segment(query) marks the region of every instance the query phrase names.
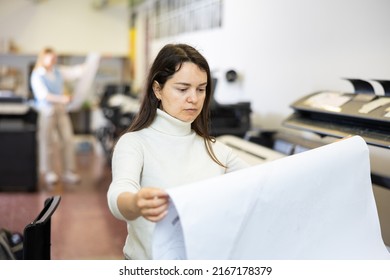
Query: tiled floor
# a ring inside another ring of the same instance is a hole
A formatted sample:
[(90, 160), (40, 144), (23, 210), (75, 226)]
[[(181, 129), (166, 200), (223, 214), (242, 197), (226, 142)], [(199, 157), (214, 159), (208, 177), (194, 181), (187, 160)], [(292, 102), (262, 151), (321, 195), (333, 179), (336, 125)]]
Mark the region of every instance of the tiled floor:
[(14, 231), (23, 232), (24, 227), (33, 220), (42, 208), (46, 198), (52, 195), (61, 195), (61, 203), (52, 217), (52, 240), (51, 255), (52, 259), (78, 260), (87, 259), (123, 259), (122, 249), (126, 234), (126, 226), (124, 222), (115, 219), (109, 211), (107, 205), (106, 194), (111, 178), (111, 171), (103, 156), (93, 150), (78, 153), (78, 169), (82, 179), (81, 183), (75, 186), (59, 183), (49, 188), (40, 180), (38, 190), (32, 193), (16, 192), (0, 192), (0, 228), (5, 228)]

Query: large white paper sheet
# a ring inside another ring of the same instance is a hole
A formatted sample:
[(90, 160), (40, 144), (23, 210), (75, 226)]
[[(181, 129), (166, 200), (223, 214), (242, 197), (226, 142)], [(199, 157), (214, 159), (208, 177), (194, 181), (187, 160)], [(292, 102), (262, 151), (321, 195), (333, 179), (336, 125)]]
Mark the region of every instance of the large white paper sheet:
[(370, 177), (369, 149), (361, 137), (355, 136), (348, 139), (295, 155), (287, 157), (207, 180), (167, 190), (171, 200), (171, 206), (168, 217), (156, 225), (153, 241), (153, 255), (155, 259), (389, 259), (390, 256), (383, 242)]

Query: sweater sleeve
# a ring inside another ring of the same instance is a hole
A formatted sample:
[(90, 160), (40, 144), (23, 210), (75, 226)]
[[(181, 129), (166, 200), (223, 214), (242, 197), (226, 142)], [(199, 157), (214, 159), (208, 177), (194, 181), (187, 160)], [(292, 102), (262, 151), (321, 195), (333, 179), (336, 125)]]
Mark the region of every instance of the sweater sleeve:
[(113, 151), (112, 162), (112, 181), (109, 187), (107, 194), (108, 205), (110, 210), (115, 217), (122, 220), (126, 220), (120, 212), (117, 203), (118, 196), (122, 193), (129, 192), (136, 193), (140, 188), (140, 179), (142, 171), (144, 158), (143, 155), (143, 150), (141, 142), (138, 136), (133, 133), (127, 133), (120, 137)]
[(222, 160), (223, 162), (227, 167), (225, 173), (227, 173), (239, 170), (250, 166), (250, 164), (245, 161), (238, 156), (234, 151), (233, 149), (221, 142), (217, 140), (215, 143), (214, 147), (214, 151), (216, 152), (218, 159)]
[(227, 173), (239, 170), (250, 166), (247, 162), (242, 159), (230, 148), (230, 150), (227, 159), (227, 168), (226, 173)]

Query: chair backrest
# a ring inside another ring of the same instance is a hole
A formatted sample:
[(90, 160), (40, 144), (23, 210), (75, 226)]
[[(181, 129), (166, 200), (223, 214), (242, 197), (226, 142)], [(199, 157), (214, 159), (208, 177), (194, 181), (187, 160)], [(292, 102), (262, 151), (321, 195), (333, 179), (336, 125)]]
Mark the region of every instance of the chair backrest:
[(61, 200), (61, 196), (57, 195), (57, 196), (50, 197), (45, 200), (44, 207), (34, 221), (27, 225), (24, 230), (23, 251), (23, 259), (28, 260), (47, 260), (51, 259), (51, 217), (57, 208)]

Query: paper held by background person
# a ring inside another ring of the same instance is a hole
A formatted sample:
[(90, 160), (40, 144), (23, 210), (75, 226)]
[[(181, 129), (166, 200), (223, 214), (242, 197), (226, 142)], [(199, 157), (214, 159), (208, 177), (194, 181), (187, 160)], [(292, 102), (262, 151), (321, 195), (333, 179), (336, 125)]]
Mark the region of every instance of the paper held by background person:
[(167, 190), (171, 200), (171, 206), (168, 216), (156, 225), (153, 240), (153, 255), (155, 259), (390, 259), (390, 255), (383, 241), (371, 183), (369, 153), (368, 147), (361, 137), (356, 136), (315, 149), (203, 181)]
[(87, 55), (85, 63), (85, 67), (81, 76), (78, 80), (75, 86), (73, 93), (73, 98), (71, 102), (68, 106), (68, 111), (76, 111), (80, 109), (85, 101), (88, 99), (88, 95), (90, 92), (94, 80), (99, 67), (100, 60), (101, 54), (93, 52)]

